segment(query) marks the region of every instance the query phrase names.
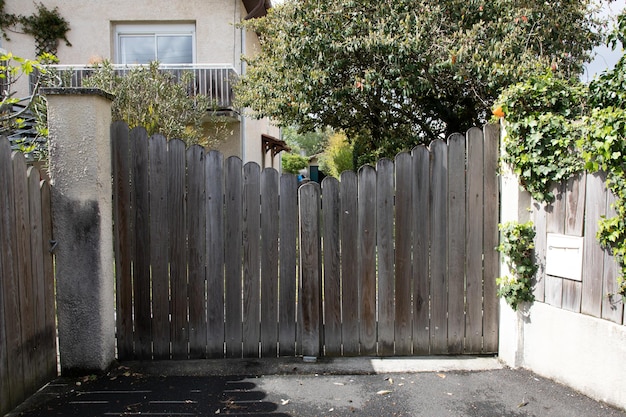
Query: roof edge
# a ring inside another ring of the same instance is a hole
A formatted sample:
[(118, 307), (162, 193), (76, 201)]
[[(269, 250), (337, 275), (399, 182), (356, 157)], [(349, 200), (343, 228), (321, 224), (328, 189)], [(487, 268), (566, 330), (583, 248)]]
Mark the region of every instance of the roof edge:
[(246, 10), (248, 14), (245, 18), (247, 20), (249, 19), (262, 17), (267, 14), (267, 10), (273, 7), (271, 1), (272, 0), (243, 0), (244, 5)]

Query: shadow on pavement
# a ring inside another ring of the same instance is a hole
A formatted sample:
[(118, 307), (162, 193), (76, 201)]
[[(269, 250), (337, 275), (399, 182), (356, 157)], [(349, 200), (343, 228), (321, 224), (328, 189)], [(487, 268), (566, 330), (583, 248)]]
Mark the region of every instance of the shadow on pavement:
[(151, 376), (135, 373), (124, 367), (119, 367), (115, 372), (98, 377), (87, 377), (80, 380), (65, 378), (60, 378), (50, 384), (38, 395), (39, 403), (15, 410), (10, 416), (126, 416), (190, 416), (205, 415), (254, 416), (289, 417), (289, 413), (277, 412), (278, 405), (266, 400), (267, 394), (259, 389), (254, 382), (254, 378), (218, 376), (198, 376), (192, 377), (170, 376)]

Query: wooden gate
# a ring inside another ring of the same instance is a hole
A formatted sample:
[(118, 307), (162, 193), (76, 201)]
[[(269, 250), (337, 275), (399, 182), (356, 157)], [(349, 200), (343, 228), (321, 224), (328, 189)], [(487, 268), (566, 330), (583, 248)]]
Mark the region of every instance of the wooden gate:
[(496, 125), (453, 136), (396, 156), (395, 161), (380, 160), (376, 167), (364, 166), (357, 173), (344, 172), (339, 180), (327, 177), (321, 185), (310, 183), (298, 188), (296, 176), (261, 167), (196, 146), (186, 149), (183, 142), (158, 136), (148, 138), (144, 129), (129, 130), (122, 122), (113, 125), (116, 246), (118, 351), (120, 359), (141, 359), (294, 356), (472, 354), (497, 352), (498, 318), (495, 280), (498, 269), (497, 243), (498, 203), (497, 167), (499, 131)]

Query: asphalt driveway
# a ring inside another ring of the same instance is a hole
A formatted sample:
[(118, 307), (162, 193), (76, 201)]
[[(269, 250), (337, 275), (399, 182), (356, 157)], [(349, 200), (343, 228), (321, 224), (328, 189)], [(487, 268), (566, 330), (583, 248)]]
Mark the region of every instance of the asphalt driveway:
[(511, 417), (534, 416), (626, 416), (624, 412), (591, 399), (566, 387), (528, 372), (504, 368), (494, 358), (464, 358), (378, 359), (354, 358), (305, 363), (302, 359), (159, 362), (135, 362), (118, 365), (105, 375), (57, 379), (8, 416), (180, 416), (357, 416), (504, 416)]

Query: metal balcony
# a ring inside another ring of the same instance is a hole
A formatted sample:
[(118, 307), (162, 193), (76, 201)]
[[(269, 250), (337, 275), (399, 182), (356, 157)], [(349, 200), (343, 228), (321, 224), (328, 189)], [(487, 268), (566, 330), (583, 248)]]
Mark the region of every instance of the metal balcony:
[[(233, 94), (232, 85), (238, 75), (233, 66), (226, 64), (163, 64), (158, 67), (162, 71), (172, 73), (175, 79), (180, 80), (183, 73), (188, 72), (192, 74), (192, 80), (187, 87), (190, 96), (203, 95), (209, 96), (214, 103), (218, 111), (228, 111), (233, 109)], [(90, 65), (51, 65), (47, 67), (57, 71), (55, 86), (60, 87), (83, 87), (83, 82), (98, 69)], [(122, 75), (130, 71), (136, 65), (112, 65), (117, 75)], [(33, 87), (37, 75), (34, 71), (30, 77), (30, 86)]]

